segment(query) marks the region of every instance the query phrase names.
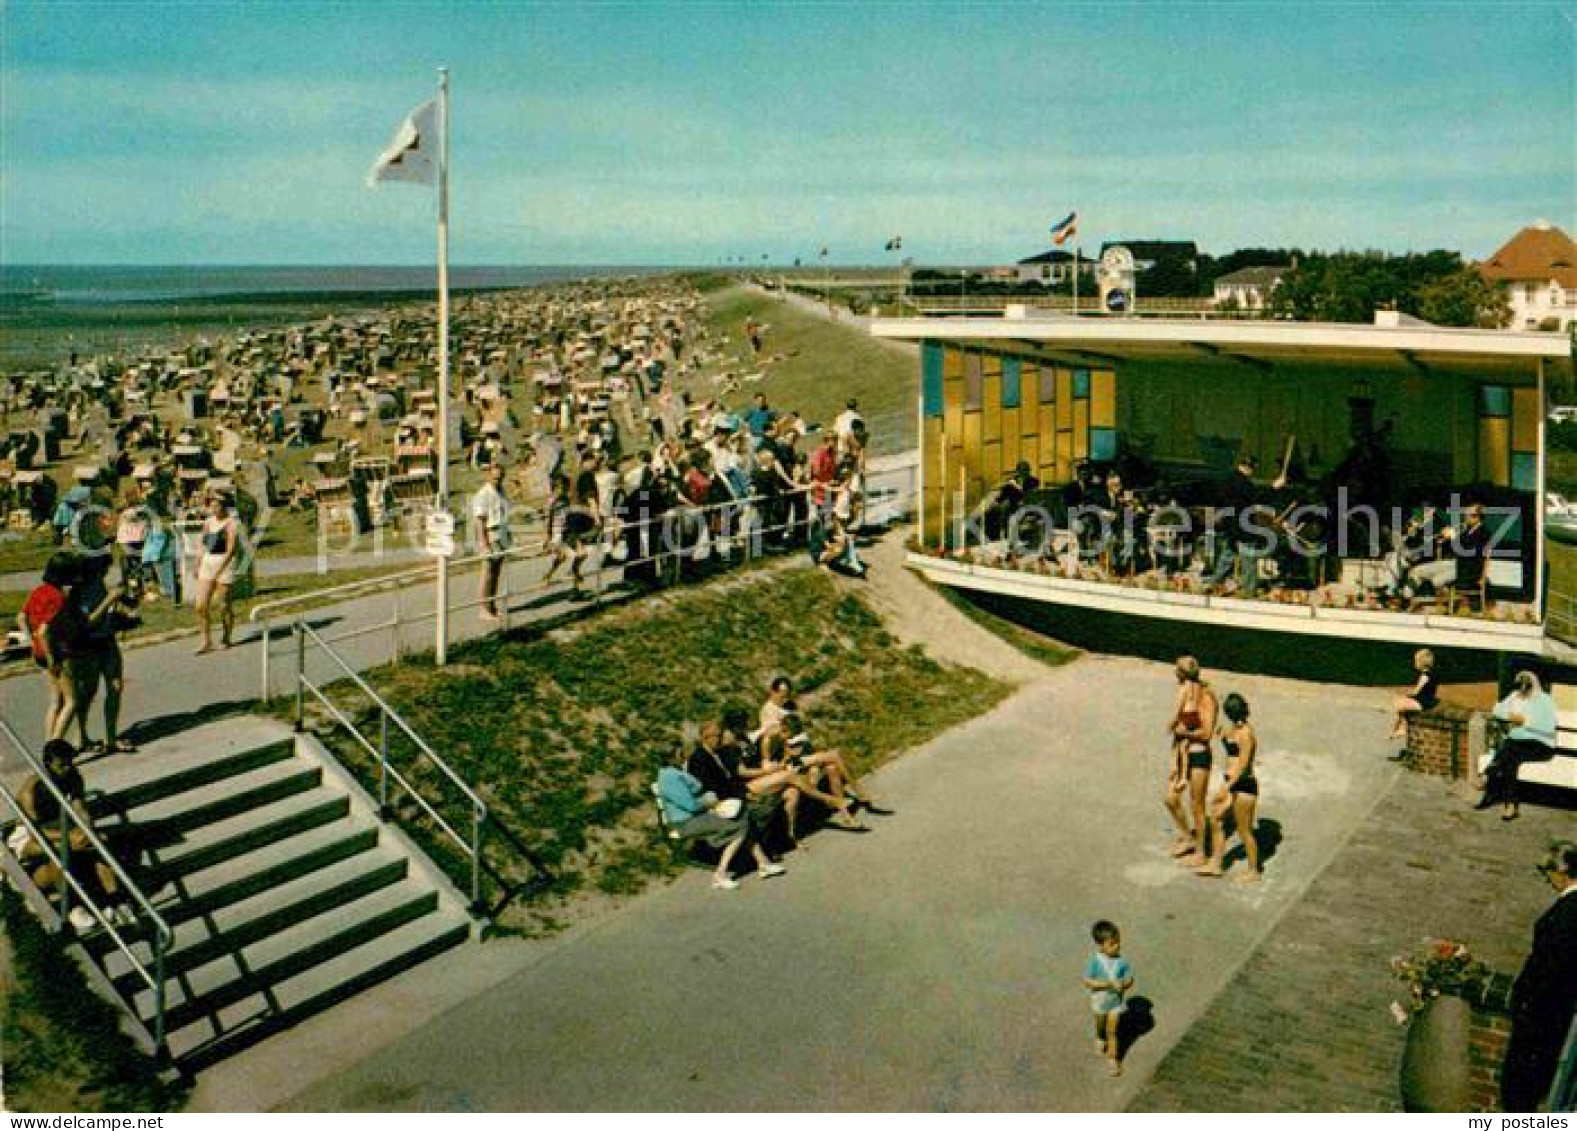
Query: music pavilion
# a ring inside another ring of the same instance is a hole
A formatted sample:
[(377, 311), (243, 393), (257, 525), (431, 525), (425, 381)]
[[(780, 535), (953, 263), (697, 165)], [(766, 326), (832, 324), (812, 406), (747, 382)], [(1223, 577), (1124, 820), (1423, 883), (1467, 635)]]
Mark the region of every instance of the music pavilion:
[[(1546, 579), (1543, 519), (1546, 384), (1571, 370), (1570, 343), (1561, 334), (1445, 329), (1382, 313), (1374, 326), (1250, 321), (1194, 321), (1036, 315), (1010, 306), (1005, 316), (876, 320), (876, 337), (916, 341), (921, 348), (921, 481), (918, 535), (908, 563), (936, 583), (970, 591), (978, 602), (1065, 639), (1098, 647), (1164, 653), (1186, 639), (1169, 620), (1226, 634), (1222, 647), (1253, 650), (1286, 671), (1309, 649), (1287, 648), (1289, 634), (1376, 645), (1537, 654), (1559, 651), (1543, 627)], [(1253, 600), (1204, 583), (1200, 570), (1104, 569), (1101, 562), (963, 546), (960, 518), (975, 512), (1022, 460), (1045, 487), (1068, 484), (1085, 465), (1144, 466), (1162, 483), (1224, 482), (1244, 454), (1257, 458), (1259, 483), (1268, 485), (1294, 447), (1312, 479), (1342, 464), (1359, 435), (1383, 437), (1393, 499), (1437, 502), (1444, 511), (1453, 496), (1506, 509), (1505, 534), (1487, 569), (1488, 591), (1398, 607), (1384, 599), (1384, 566), (1375, 550), (1355, 549), (1351, 559), (1330, 561), (1300, 589), (1269, 576)]]

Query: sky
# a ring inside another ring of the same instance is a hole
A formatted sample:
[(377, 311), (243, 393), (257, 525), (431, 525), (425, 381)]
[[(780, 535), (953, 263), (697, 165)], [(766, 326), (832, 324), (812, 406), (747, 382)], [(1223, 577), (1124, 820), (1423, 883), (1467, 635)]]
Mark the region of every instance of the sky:
[(1248, 246), (1401, 251), (1446, 248), (1481, 258), (1538, 218), (1577, 232), (1577, 0), (1560, 3), (756, 3), (318, 2), (162, 3), (5, 0), (0, 8), (0, 262), (90, 264), (425, 264), (435, 257), (435, 194), (415, 185), (364, 186), (367, 170), (405, 115), (435, 91), (437, 66), (451, 69), (451, 261), (457, 264), (812, 264), (823, 246), (833, 263), (895, 263), (882, 246), (896, 234), (914, 263), (1005, 263), (1046, 249), (1048, 227), (1075, 209), (1085, 250), (1116, 239), (1191, 239), (1213, 255)]

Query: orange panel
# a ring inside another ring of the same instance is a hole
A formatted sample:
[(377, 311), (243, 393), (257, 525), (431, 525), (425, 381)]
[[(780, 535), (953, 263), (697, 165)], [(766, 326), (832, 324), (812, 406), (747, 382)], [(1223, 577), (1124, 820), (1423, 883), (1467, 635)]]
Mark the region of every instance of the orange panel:
[(1090, 375), (1091, 386), (1090, 409), (1090, 423), (1092, 427), (1116, 428), (1116, 382), (1115, 373), (1110, 370), (1093, 370)]
[(943, 358), (943, 372), (944, 380), (962, 380), (964, 373), (964, 355), (962, 350), (957, 347), (949, 346), (944, 349)]
[(1013, 469), (1021, 458), (1022, 442), (1020, 418), (1022, 413), (1018, 407), (1002, 409), (1003, 463), (1004, 471)]
[(993, 490), (1001, 481), (1004, 474), (1002, 455), (1002, 445), (1000, 441), (992, 441), (984, 443), (981, 473), (987, 490)]
[(1072, 371), (1058, 367), (1056, 371), (1056, 405), (1057, 429), (1064, 430), (1071, 428), (1073, 424), (1073, 416)]
[(1074, 408), (1073, 437), (1073, 453), (1075, 460), (1087, 458), (1089, 453), (1089, 436), (1090, 408), (1089, 401), (1076, 401)]

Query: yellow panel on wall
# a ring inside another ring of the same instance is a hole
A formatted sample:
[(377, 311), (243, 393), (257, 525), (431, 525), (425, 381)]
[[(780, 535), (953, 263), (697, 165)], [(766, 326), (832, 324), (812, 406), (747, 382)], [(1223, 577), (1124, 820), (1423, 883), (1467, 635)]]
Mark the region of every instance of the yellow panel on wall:
[(1116, 428), (1116, 384), (1115, 373), (1110, 370), (1093, 370), (1090, 375), (1090, 426), (1102, 428)]
[(924, 483), (928, 489), (936, 487), (940, 482), (944, 441), (941, 418), (932, 417), (925, 420), (922, 436), (922, 472)]
[(998, 441), (985, 443), (983, 447), (982, 474), (986, 490), (994, 489), (1001, 481), (1003, 476), (1002, 444)]
[[(1000, 358), (988, 354), (985, 360), (987, 370), (984, 380), (983, 403), (983, 438), (987, 441), (999, 441), (1002, 436), (1002, 423)], [(994, 374), (990, 373), (990, 366), (994, 362), (998, 371)]]
[(1079, 400), (1074, 404), (1073, 437), (1073, 453), (1076, 460), (1087, 458), (1089, 453), (1090, 406), (1088, 401)]
[(1012, 469), (1022, 457), (1020, 456), (1022, 442), (1020, 418), (1022, 414), (1019, 407), (1002, 409), (1003, 465), (1005, 470)]
[(944, 406), (943, 419), (945, 432), (950, 443), (959, 443), (962, 435), (964, 384), (962, 377), (962, 363), (960, 358), (958, 375), (954, 378), (943, 380)]
[(1506, 418), (1481, 418), (1479, 422), (1478, 477), (1481, 481), (1502, 486), (1508, 485), (1510, 476), (1510, 420)]
[(1059, 482), (1065, 482), (1071, 479), (1074, 459), (1073, 433), (1064, 431), (1058, 433), (1056, 439), (1056, 452), (1055, 469), (1056, 477)]
[(1541, 416), (1539, 390), (1535, 388), (1517, 388), (1512, 390), (1513, 408), (1512, 450), (1519, 452), (1533, 452), (1537, 450), (1538, 430)]
[(1056, 402), (1057, 426), (1059, 430), (1064, 430), (1072, 427), (1073, 416), (1072, 370), (1057, 368), (1056, 373)]
[(964, 417), (961, 458), (971, 477), (981, 474), (982, 420), (980, 413), (966, 413)]
[(945, 347), (943, 355), (943, 373), (944, 381), (951, 380), (962, 380), (964, 373), (964, 355), (962, 350), (957, 347)]
[(988, 379), (994, 376), (1000, 379), (1003, 367), (1001, 354), (987, 353), (983, 355), (982, 366), (983, 375)]

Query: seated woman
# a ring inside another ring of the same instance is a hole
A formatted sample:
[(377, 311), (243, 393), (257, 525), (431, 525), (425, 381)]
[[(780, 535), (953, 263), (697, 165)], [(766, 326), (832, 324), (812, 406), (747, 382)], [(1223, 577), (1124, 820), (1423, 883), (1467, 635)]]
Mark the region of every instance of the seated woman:
[[(23, 811), (57, 853), (68, 847), (71, 876), (106, 913), (112, 923), (126, 925), (135, 922), (135, 913), (123, 897), (117, 874), (92, 846), (77, 823), (67, 821), (68, 831), (62, 842), (60, 804), (55, 791), (63, 796), (82, 824), (93, 825), (86, 806), (86, 787), (80, 771), (74, 766), (75, 750), (65, 739), (52, 739), (43, 745), (43, 763), (48, 785), (36, 774), (24, 783), (19, 798)], [(29, 839), (17, 855), (41, 891), (62, 890), (65, 884), (60, 866), (51, 859), (43, 847)], [(79, 931), (93, 928), (96, 918), (82, 906), (73, 906), (68, 918)]]
[(763, 824), (780, 803), (784, 811), (789, 840), (798, 847), (797, 818), (801, 799), (807, 796), (845, 815), (848, 827), (858, 827), (849, 814), (849, 803), (821, 790), (817, 778), (787, 756), (789, 752), (779, 732), (764, 733), (754, 742), (747, 733), (748, 713), (733, 707), (723, 712), (722, 725), (723, 744), (731, 750), (730, 760), (736, 764), (736, 772), (759, 822)]
[(1432, 673), (1435, 657), (1430, 649), (1420, 649), (1414, 655), (1414, 665), (1418, 678), (1410, 692), (1393, 699), (1395, 722), (1389, 737), (1393, 740), (1405, 739), (1407, 720), (1411, 715), (1430, 710), (1439, 702), (1439, 685)]
[(784, 868), (770, 860), (757, 842), (748, 814), (739, 799), (722, 799), (702, 786), (683, 766), (687, 756), (681, 745), (672, 763), (659, 770), (657, 781), (658, 802), (668, 825), (682, 838), (700, 840), (722, 850), (713, 875), (713, 887), (730, 891), (739, 885), (730, 873), (730, 865), (741, 848), (748, 846), (762, 877), (767, 878), (783, 874)]
[(1491, 808), (1497, 801), (1503, 805), (1502, 820), (1515, 820), (1519, 814), (1518, 780), (1520, 767), (1524, 762), (1549, 760), (1556, 755), (1558, 736), (1558, 713), (1552, 698), (1544, 689), (1538, 676), (1529, 669), (1516, 673), (1513, 690), (1493, 708), (1493, 717), (1509, 728), (1485, 773), (1484, 794), (1475, 807), (1481, 810)]

